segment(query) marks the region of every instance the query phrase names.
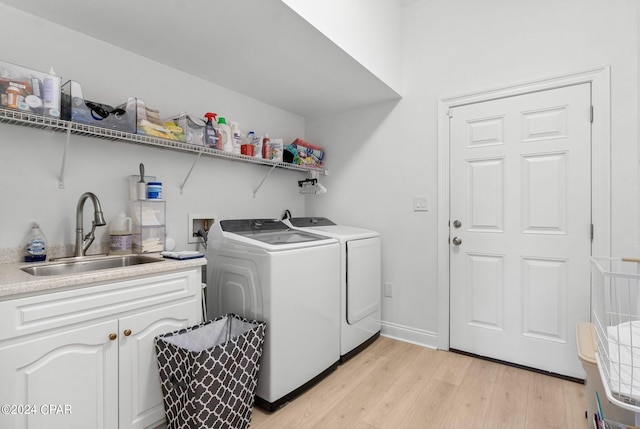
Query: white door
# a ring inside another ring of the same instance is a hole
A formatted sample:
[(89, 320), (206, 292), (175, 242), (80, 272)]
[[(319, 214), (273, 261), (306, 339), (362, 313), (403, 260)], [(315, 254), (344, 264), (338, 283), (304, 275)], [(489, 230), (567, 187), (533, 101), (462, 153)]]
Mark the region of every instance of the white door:
[(583, 373), (576, 351), (575, 332), (577, 322), (589, 320), (590, 305), (591, 203), (591, 87), (586, 83), (456, 107), (450, 110), (450, 348), (569, 376), (582, 377)]

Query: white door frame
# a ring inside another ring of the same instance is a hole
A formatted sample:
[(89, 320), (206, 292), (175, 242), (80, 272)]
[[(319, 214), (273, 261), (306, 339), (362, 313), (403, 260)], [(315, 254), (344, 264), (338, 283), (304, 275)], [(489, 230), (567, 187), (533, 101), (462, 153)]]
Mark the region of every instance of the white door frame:
[(449, 272), (449, 224), (450, 215), (449, 176), (450, 172), (449, 159), (450, 130), (449, 125), (449, 109), (460, 106), (560, 87), (584, 83), (591, 83), (593, 112), (592, 135), (592, 184), (592, 222), (594, 226), (594, 236), (592, 244), (592, 254), (599, 256), (610, 256), (611, 246), (611, 200), (610, 183), (611, 179), (610, 154), (611, 139), (610, 134), (610, 67), (606, 66), (589, 70), (476, 92), (438, 99), (438, 229), (437, 233), (438, 245), (438, 317), (437, 349), (449, 350), (450, 283)]

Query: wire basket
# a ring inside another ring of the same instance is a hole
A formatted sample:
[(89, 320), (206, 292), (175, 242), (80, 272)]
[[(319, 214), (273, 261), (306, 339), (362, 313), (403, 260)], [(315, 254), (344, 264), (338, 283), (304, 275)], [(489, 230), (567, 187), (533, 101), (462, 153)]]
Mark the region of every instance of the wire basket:
[(596, 359), (607, 397), (612, 403), (636, 413), (640, 412), (640, 259), (592, 257), (592, 273), (593, 297), (592, 301), (594, 322), (596, 330), (597, 348)]

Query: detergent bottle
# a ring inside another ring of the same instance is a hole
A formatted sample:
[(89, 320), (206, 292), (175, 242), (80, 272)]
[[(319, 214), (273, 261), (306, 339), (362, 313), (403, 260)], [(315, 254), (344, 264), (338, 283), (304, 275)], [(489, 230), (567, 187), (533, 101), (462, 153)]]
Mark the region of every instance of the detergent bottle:
[(254, 146), (253, 153), (254, 153), (254, 157), (261, 158), (262, 158), (262, 138), (261, 136), (257, 136), (254, 131), (250, 131), (247, 136), (248, 143)]
[(210, 148), (219, 149), (219, 139), (218, 132), (214, 126), (216, 120), (217, 114), (215, 113), (209, 112), (204, 115), (206, 119), (206, 123), (204, 133), (204, 145)]
[(241, 132), (238, 123), (230, 121), (231, 134), (232, 138), (232, 148), (234, 154), (241, 154), (241, 147), (242, 143)]
[(220, 134), (220, 143), (224, 151), (229, 153), (233, 153), (233, 146), (232, 139), (231, 130), (224, 117), (218, 117), (218, 127)]
[(116, 219), (111, 222), (109, 226), (110, 242), (110, 247), (109, 254), (114, 255), (123, 255), (132, 253), (132, 219), (125, 216), (124, 212), (120, 212)]

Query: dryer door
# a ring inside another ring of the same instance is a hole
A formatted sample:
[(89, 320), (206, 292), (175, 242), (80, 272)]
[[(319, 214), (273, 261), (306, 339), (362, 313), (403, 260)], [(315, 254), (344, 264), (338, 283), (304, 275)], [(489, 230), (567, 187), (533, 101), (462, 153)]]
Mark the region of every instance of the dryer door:
[(347, 270), (346, 303), (347, 323), (354, 324), (380, 309), (381, 295), (381, 246), (379, 237), (370, 238), (347, 241), (346, 246)]

